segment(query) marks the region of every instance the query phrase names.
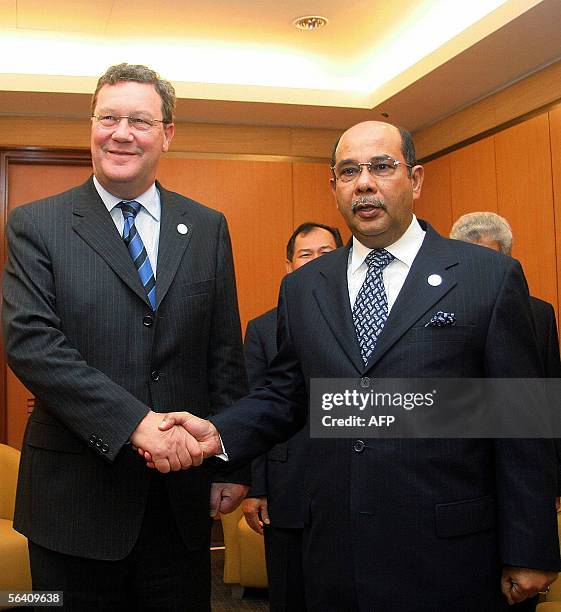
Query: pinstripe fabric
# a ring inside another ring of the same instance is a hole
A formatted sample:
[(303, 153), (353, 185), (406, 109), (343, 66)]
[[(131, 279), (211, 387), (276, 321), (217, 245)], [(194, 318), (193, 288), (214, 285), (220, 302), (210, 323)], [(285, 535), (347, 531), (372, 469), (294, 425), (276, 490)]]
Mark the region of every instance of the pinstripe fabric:
[[(158, 268), (157, 310), (154, 314), (129, 253), (90, 179), (83, 185), (62, 194), (15, 209), (7, 222), (9, 254), (5, 270), (3, 318), (5, 344), (9, 365), (37, 398), (36, 407), (28, 422), (22, 454), (15, 520), (16, 528), (43, 547), (73, 555), (106, 560), (123, 558), (132, 548), (140, 529), (150, 476), (139, 457), (125, 443), (149, 408), (159, 412), (188, 409), (199, 416), (222, 410), (246, 390), (230, 241), (224, 215), (160, 187), (162, 211)], [(205, 469), (170, 474), (166, 481), (173, 510), (187, 546), (194, 549), (207, 540), (210, 471)], [(181, 235), (176, 228), (182, 222), (189, 230)]]
[[(501, 564), (556, 570), (560, 567), (554, 501), (556, 482), (555, 454), (551, 441), (458, 439), (446, 440), (365, 439), (363, 445), (354, 446), (355, 439), (311, 439), (304, 481), (304, 547), (307, 601), (311, 609), (325, 612), (387, 610), (395, 612), (460, 610), (474, 612), (508, 609), (499, 588)], [(354, 330), (346, 282), (348, 248), (329, 253), (283, 279), (278, 312), (280, 348), (268, 371), (269, 386), (254, 391), (227, 414), (213, 416), (231, 460), (241, 461), (259, 454), (292, 432), (304, 417), (309, 382), (311, 378), (448, 377), (534, 377), (542, 375), (525, 282), (519, 263), (489, 250), (442, 238), (427, 226), (427, 235), (377, 342), (376, 350), (367, 366), (363, 363)], [(424, 327), (439, 310), (456, 314), (456, 326)], [(458, 397), (470, 411), (469, 389), (458, 389)], [(443, 282), (435, 287), (427, 282), (430, 274), (438, 274)]]

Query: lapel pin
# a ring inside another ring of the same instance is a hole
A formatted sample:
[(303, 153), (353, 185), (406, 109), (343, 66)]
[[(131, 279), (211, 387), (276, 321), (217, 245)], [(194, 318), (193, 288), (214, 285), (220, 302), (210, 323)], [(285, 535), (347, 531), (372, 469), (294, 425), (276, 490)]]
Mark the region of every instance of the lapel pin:
[(428, 278), (427, 280), (428, 284), (434, 287), (439, 286), (442, 282), (442, 278), (440, 275), (436, 274), (431, 274)]
[(188, 230), (187, 226), (186, 225), (181, 223), (177, 225), (177, 229), (178, 233), (183, 234), (187, 234)]

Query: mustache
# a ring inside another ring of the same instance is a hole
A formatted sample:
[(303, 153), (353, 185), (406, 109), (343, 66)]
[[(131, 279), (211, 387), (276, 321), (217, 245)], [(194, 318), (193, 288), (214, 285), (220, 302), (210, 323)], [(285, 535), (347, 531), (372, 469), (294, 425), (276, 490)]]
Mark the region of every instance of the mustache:
[(357, 209), (367, 207), (372, 207), (381, 209), (387, 212), (387, 207), (384, 201), (378, 198), (370, 196), (362, 196), (352, 201), (351, 210), (354, 213), (356, 213)]

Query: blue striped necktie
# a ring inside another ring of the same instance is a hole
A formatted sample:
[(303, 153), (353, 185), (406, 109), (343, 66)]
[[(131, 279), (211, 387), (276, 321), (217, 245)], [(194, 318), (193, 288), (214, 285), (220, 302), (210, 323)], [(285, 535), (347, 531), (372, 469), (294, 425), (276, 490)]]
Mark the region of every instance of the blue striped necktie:
[(352, 312), (356, 333), (364, 363), (366, 366), (375, 349), (378, 337), (382, 330), (388, 316), (388, 303), (383, 282), (383, 270), (395, 257), (384, 249), (371, 251), (365, 258), (368, 269), (365, 280), (358, 293)]
[(156, 285), (154, 275), (146, 249), (138, 232), (135, 226), (135, 218), (141, 208), (141, 204), (136, 201), (121, 201), (117, 206), (121, 208), (124, 219), (123, 239), (128, 249), (137, 270), (142, 283), (146, 292), (153, 311), (156, 307)]

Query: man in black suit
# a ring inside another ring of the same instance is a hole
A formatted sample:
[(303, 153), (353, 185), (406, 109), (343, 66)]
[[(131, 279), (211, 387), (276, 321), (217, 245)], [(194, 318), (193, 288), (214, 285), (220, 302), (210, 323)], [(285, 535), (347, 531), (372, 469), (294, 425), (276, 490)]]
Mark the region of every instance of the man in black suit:
[[(451, 229), (450, 238), (472, 243), (489, 248), (509, 256), (512, 252), (513, 236), (511, 227), (506, 219), (493, 212), (474, 212), (465, 214), (458, 218)], [(530, 303), (536, 328), (538, 343), (546, 377), (555, 378), (561, 378), (561, 363), (557, 328), (554, 308), (551, 304), (530, 295)]]
[[(248, 489), (244, 484), (219, 483), (209, 466), (196, 471), (179, 471), (203, 459), (182, 428), (159, 432), (160, 412), (187, 407), (202, 416), (221, 410), (245, 393), (246, 387), (231, 246), (224, 215), (166, 189), (155, 181), (159, 159), (168, 149), (174, 133), (175, 92), (172, 85), (144, 66), (123, 64), (109, 68), (99, 81), (92, 103), (91, 147), (94, 177), (70, 191), (15, 209), (8, 220), (8, 262), (5, 269), (3, 317), (5, 345), (9, 366), (37, 398), (24, 437), (14, 525), (28, 537), (34, 590), (63, 590), (66, 610), (99, 610), (152, 609), (206, 611), (210, 610), (210, 535), (209, 498), (212, 512), (233, 510)], [(131, 445), (149, 448), (158, 471), (149, 471)]]
[[(306, 464), (308, 433), (304, 428), (287, 442), (277, 445), (266, 454), (255, 460), (252, 465), (251, 488), (241, 506), (248, 525), (258, 533), (264, 536), (271, 612), (291, 612), (305, 610), (304, 583), (302, 564), (302, 544), (303, 524), (301, 507), (303, 503), (303, 475)], [(277, 351), (276, 335), (277, 331), (277, 309), (275, 308), (250, 321), (247, 326), (244, 348), (250, 390), (265, 385), (268, 367)], [(320, 223), (306, 222), (297, 227), (289, 239), (286, 249), (286, 270), (288, 274), (315, 259), (342, 246), (342, 240), (338, 229)]]
[[(232, 463), (247, 460), (285, 438), (304, 422), (311, 379), (353, 379), (367, 390), (376, 378), (538, 378), (543, 377), (523, 272), (518, 262), (474, 245), (444, 238), (413, 215), (413, 204), (421, 192), (423, 168), (416, 164), (412, 139), (406, 131), (382, 122), (365, 122), (349, 128), (340, 138), (334, 153), (332, 187), (340, 211), (354, 236), (348, 247), (326, 255), (283, 279), (278, 306), (279, 350), (267, 373), (267, 384), (236, 404), (227, 414), (215, 415), (210, 422), (177, 412), (162, 421), (162, 430), (181, 422), (198, 440), (206, 457), (224, 449)], [(528, 599), (552, 583), (560, 566), (555, 513), (556, 460), (552, 440), (471, 438), (436, 439), (311, 439), (304, 485), (304, 568), (308, 609), (319, 612), (390, 611), (486, 612), (507, 609), (509, 604)], [(459, 387), (456, 401), (461, 413), (474, 411), (469, 385)]]
[[(494, 250), (508, 256), (512, 254), (513, 235), (510, 225), (506, 219), (493, 212), (471, 212), (463, 215), (457, 219), (452, 228), (450, 238), (474, 243)], [(558, 334), (554, 309), (552, 304), (530, 295), (530, 304), (535, 326), (538, 345), (545, 375), (549, 378), (561, 378), (561, 363)], [(558, 487), (558, 495), (561, 495), (561, 441), (557, 440), (555, 442), (559, 464)], [(559, 498), (557, 504), (559, 509)]]

